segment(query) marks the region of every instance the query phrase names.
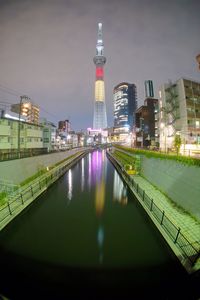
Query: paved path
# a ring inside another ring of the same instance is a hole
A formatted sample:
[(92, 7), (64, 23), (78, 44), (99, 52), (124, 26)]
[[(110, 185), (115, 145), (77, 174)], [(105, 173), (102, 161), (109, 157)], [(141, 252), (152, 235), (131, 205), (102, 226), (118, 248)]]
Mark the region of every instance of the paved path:
[(176, 226), (181, 228), (182, 233), (191, 243), (197, 250), (200, 250), (200, 222), (196, 221), (191, 215), (185, 212), (176, 206), (161, 192), (152, 185), (152, 184), (142, 177), (138, 175), (137, 174), (134, 178), (135, 182), (139, 184), (145, 191), (148, 196), (153, 199), (155, 204), (163, 211), (164, 210), (166, 214), (166, 215)]
[[(161, 211), (165, 210), (165, 214), (172, 222), (174, 224), (181, 229), (181, 232), (194, 247), (198, 251), (200, 251), (200, 221), (196, 219), (179, 207), (165, 195), (155, 187), (146, 179), (139, 175), (130, 175), (133, 176), (134, 180), (145, 192), (149, 197), (149, 198), (153, 199), (155, 204), (159, 207)], [(200, 257), (195, 265), (195, 269), (200, 269)], [(131, 153), (125, 151), (117, 148), (117, 150), (121, 151), (131, 156)]]

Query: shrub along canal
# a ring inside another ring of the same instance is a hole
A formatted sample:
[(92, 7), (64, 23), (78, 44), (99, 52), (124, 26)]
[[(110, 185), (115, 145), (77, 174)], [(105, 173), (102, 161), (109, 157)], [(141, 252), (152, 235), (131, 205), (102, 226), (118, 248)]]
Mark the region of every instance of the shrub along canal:
[(147, 295), (154, 295), (154, 299), (171, 299), (176, 293), (182, 299), (197, 299), (192, 296), (192, 286), (188, 276), (185, 271), (166, 244), (137, 201), (123, 182), (121, 178), (108, 159), (104, 150), (95, 150), (83, 158), (43, 194), (8, 225), (0, 234), (0, 254), (1, 282), (1, 293), (12, 299), (39, 299), (45, 297), (49, 299), (75, 299), (79, 296), (88, 299), (106, 299), (110, 296), (124, 298), (131, 293), (130, 299), (141, 299)]

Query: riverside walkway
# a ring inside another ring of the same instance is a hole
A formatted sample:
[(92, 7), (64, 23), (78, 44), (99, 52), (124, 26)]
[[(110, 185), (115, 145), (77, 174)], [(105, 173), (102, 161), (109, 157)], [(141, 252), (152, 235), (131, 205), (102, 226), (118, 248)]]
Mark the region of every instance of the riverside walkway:
[[(173, 224), (180, 228), (182, 233), (187, 239), (194, 247), (198, 251), (200, 251), (200, 222), (199, 222), (192, 217), (189, 213), (185, 212), (168, 199), (165, 195), (153, 186), (152, 184), (142, 177), (138, 175), (131, 175), (131, 177), (134, 177), (134, 181), (142, 187), (145, 192), (154, 202), (160, 209), (160, 210), (165, 211), (166, 216), (171, 220)], [(195, 265), (195, 269), (200, 269), (200, 258), (199, 258)]]
[[(52, 166), (54, 167), (46, 173), (37, 177), (37, 178), (26, 184), (14, 193), (8, 197), (8, 201), (4, 205), (0, 206), (0, 230), (1, 230), (29, 205), (44, 192), (48, 189), (47, 188), (63, 175), (69, 167), (70, 167), (75, 163), (89, 151), (87, 150), (79, 151), (75, 150), (68, 155), (65, 160), (56, 166)], [(72, 153), (74, 155), (71, 157)]]
[[(156, 219), (151, 212), (151, 208), (147, 207), (144, 203), (143, 194), (144, 191), (148, 199), (153, 201), (153, 204), (162, 212), (164, 212), (164, 215), (178, 228), (183, 236), (187, 239), (188, 243), (182, 243), (181, 247), (182, 247), (183, 252), (190, 252), (189, 248), (194, 247), (196, 253), (200, 253), (200, 222), (188, 213), (179, 207), (157, 188), (146, 179), (140, 175), (126, 175), (132, 179), (130, 182), (128, 179), (128, 184), (131, 189), (139, 201), (161, 233), (163, 235), (175, 254), (179, 259), (189, 273), (195, 271), (200, 270), (200, 254), (199, 256), (192, 268), (185, 264), (184, 259), (181, 254), (178, 250), (176, 244), (170, 241), (170, 240)], [(133, 156), (124, 150), (116, 149), (125, 153), (130, 156)], [(139, 186), (139, 193), (137, 186)], [(150, 202), (148, 206), (151, 206)], [(113, 157), (111, 153), (109, 154)], [(162, 219), (162, 216), (159, 217)]]

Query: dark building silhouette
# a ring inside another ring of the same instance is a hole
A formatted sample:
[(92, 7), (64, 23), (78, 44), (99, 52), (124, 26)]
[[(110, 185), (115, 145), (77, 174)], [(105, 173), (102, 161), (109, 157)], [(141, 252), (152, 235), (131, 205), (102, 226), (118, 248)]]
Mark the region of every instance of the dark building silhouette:
[(152, 97), (153, 99), (154, 95), (154, 91), (153, 84), (152, 80), (146, 80), (145, 83), (145, 98), (150, 98)]
[(157, 122), (156, 118), (158, 106), (158, 99), (152, 98), (146, 98), (144, 102), (144, 105), (140, 107), (136, 110), (136, 147), (142, 147), (157, 146), (157, 138), (158, 134), (157, 129)]

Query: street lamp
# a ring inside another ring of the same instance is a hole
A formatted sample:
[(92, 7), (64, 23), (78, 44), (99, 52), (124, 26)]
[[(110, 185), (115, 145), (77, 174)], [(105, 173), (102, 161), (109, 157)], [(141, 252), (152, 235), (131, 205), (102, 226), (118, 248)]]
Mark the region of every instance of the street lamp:
[(161, 122), (160, 125), (161, 130), (162, 128), (162, 132), (164, 136), (164, 149), (166, 154), (166, 127), (164, 122)]
[(140, 117), (140, 123), (141, 137), (141, 148), (143, 148), (143, 130), (144, 122), (144, 118), (142, 117)]
[(22, 102), (23, 98), (21, 95), (20, 97), (19, 112), (18, 128), (18, 158), (20, 158), (20, 127), (21, 123), (20, 125), (21, 114)]

